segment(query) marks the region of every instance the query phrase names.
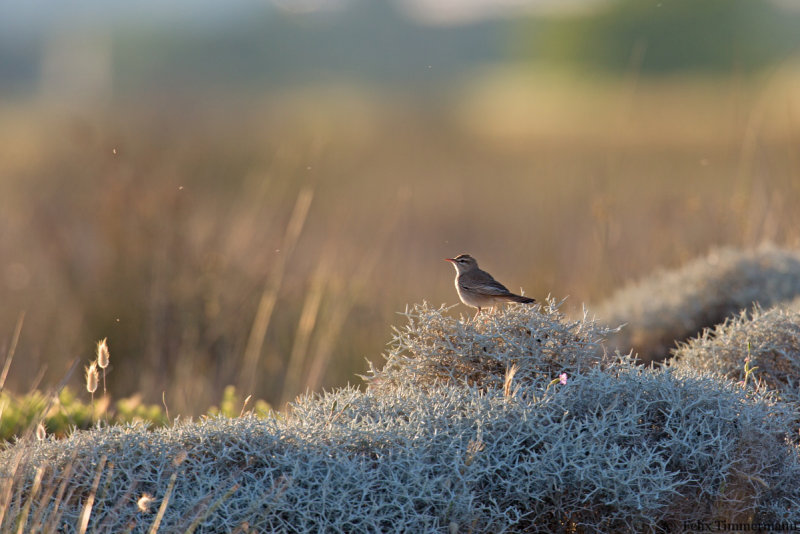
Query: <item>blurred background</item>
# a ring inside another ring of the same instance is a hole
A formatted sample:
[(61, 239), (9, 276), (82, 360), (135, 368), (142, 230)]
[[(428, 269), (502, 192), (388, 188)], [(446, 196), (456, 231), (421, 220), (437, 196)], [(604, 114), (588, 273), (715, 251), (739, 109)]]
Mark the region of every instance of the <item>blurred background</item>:
[[(563, 310), (576, 314), (653, 269), (675, 267), (715, 246), (800, 245), (800, 10), (793, 0), (393, 0), (180, 0), (125, 3), (83, 0), (68, 4), (0, 3), (0, 359), (6, 359), (18, 324), (23, 324), (5, 388), (18, 392), (50, 387), (64, 379), (73, 361), (80, 365), (67, 382), (78, 389), (97, 340), (107, 337), (112, 355), (107, 387), (115, 398), (140, 393), (147, 403), (166, 403), (173, 414), (202, 414), (228, 384), (280, 407), (299, 393), (359, 382), (368, 358), (377, 364), (407, 303), (456, 304), (453, 268), (441, 259), (468, 251), (505, 285), (540, 299), (569, 297)], [(472, 312), (461, 305), (452, 314)]]

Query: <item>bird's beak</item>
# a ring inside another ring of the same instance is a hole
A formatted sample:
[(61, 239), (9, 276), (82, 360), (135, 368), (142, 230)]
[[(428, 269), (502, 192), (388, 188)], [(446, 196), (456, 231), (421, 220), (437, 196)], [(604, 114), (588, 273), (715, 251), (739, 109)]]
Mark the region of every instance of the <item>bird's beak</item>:
[(454, 259), (450, 258), (445, 258), (444, 261), (452, 262), (456, 261)]

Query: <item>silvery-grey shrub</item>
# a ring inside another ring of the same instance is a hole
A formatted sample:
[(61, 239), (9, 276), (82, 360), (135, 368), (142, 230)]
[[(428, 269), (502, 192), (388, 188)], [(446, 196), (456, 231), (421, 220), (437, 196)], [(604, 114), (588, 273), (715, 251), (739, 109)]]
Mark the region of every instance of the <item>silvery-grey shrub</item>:
[(645, 362), (664, 360), (677, 342), (684, 341), (700, 333), (703, 329), (720, 323), (757, 303), (765, 308), (800, 296), (800, 251), (783, 249), (770, 245), (764, 245), (754, 250), (743, 250), (724, 248), (714, 250), (704, 257), (696, 259), (675, 270), (663, 270), (619, 290), (593, 310), (604, 324), (616, 326), (626, 324), (610, 341), (610, 348), (626, 353), (632, 349)]
[(384, 366), (378, 370), (371, 362), (368, 375), (364, 377), (372, 388), (414, 387), (427, 388), (447, 383), (475, 385), (481, 388), (503, 388), (507, 369), (516, 366), (515, 380), (517, 384), (547, 384), (564, 373), (570, 376), (614, 360), (605, 353), (604, 342), (616, 329), (600, 325), (585, 312), (580, 319), (570, 320), (558, 310), (563, 302), (549, 299), (544, 305), (513, 305), (498, 313), (485, 312), (472, 319), (457, 319), (447, 314), (447, 307), (434, 308), (426, 304), (416, 305), (405, 313), (407, 325), (396, 328)]
[[(477, 532), (685, 532), (686, 521), (773, 522), (800, 519), (800, 453), (796, 445), (796, 420), (794, 407), (724, 377), (686, 369), (644, 369), (624, 357), (600, 358), (606, 330), (588, 319), (566, 320), (553, 302), (544, 307), (513, 307), (475, 320), (456, 320), (423, 304), (407, 313), (409, 323), (398, 331), (383, 369), (372, 369), (365, 392), (352, 387), (300, 398), (286, 414), (272, 417), (208, 418), (152, 430), (139, 426), (100, 427), (59, 440), (22, 441), (0, 453), (0, 531), (33, 530), (79, 532), (83, 510), (89, 510), (87, 532), (148, 532), (157, 520), (162, 532), (404, 532), (427, 533)], [(516, 366), (519, 370), (509, 381), (507, 369)], [(552, 380), (566, 373), (565, 383)]]
[[(594, 368), (543, 391), (520, 388), (512, 394), (451, 383), (424, 390), (410, 387), (363, 391), (350, 388), (300, 399), (285, 418), (209, 418), (150, 431), (141, 426), (113, 427), (77, 432), (64, 440), (20, 443), (0, 455), (0, 473), (11, 498), (1, 530), (14, 530), (20, 521), (57, 525), (61, 532), (76, 532), (88, 496), (95, 495), (88, 526), (90, 532), (148, 532), (164, 499), (169, 498), (161, 524), (162, 532), (183, 532), (195, 523), (197, 532), (371, 532), (668, 532), (691, 520), (771, 521), (797, 519), (800, 507), (798, 451), (785, 439), (790, 417), (781, 405), (728, 382), (706, 376), (620, 365), (605, 369)], [(145, 493), (153, 497), (153, 509), (142, 512), (136, 502)], [(42, 490), (30, 498), (37, 467), (43, 470)], [(66, 495), (56, 499), (63, 482)]]
[(681, 345), (674, 351), (670, 366), (679, 369), (690, 369), (720, 374), (734, 380), (743, 381), (745, 377), (745, 359), (749, 361), (748, 368), (753, 369), (748, 381), (752, 384), (760, 384), (774, 391), (784, 400), (800, 404), (800, 308), (780, 305), (767, 310), (756, 307), (751, 312), (743, 311), (737, 316), (726, 320), (721, 324), (706, 330), (700, 335)]

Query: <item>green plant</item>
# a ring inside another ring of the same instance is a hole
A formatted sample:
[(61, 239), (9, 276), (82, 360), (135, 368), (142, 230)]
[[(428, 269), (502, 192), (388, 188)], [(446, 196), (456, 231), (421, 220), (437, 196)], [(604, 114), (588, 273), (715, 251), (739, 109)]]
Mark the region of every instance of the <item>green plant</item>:
[(207, 410), (208, 415), (213, 417), (222, 416), (231, 418), (242, 416), (245, 412), (254, 414), (258, 417), (268, 417), (273, 415), (273, 411), (270, 405), (262, 399), (256, 400), (253, 405), (249, 407), (251, 396), (243, 399), (234, 386), (228, 385), (224, 390), (222, 399), (219, 406), (213, 406)]
[[(170, 424), (163, 406), (142, 403), (142, 396), (138, 394), (114, 401), (108, 396), (100, 397), (94, 404), (85, 402), (69, 388), (65, 386), (55, 398), (40, 391), (32, 391), (22, 396), (0, 391), (0, 440), (9, 442), (27, 435), (41, 423), (44, 432), (49, 436), (60, 439), (77, 430), (91, 429), (100, 420), (105, 425), (141, 424), (151, 429)], [(219, 406), (212, 406), (206, 411), (209, 416), (236, 417), (248, 412), (260, 417), (271, 417), (273, 413), (270, 405), (260, 398), (252, 402), (250, 398), (243, 399), (232, 385), (225, 389)]]
[(110, 397), (103, 396), (93, 403), (86, 403), (69, 388), (65, 387), (55, 396), (35, 390), (24, 395), (17, 395), (6, 392), (0, 393), (0, 441), (8, 441), (25, 436), (40, 423), (47, 434), (61, 439), (77, 429), (88, 429), (106, 416), (109, 424), (121, 424), (133, 422), (140, 422), (160, 427), (168, 422), (161, 406), (143, 404), (139, 395), (121, 399), (113, 403)]

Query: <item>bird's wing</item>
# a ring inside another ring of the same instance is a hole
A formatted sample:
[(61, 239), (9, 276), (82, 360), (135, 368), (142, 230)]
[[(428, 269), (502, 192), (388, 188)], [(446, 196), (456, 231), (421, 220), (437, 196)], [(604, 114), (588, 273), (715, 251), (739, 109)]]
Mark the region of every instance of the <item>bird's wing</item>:
[(465, 283), (461, 281), (461, 286), (465, 289), (488, 295), (494, 295), (499, 296), (508, 295), (510, 292), (504, 285), (497, 281), (490, 275), (482, 271), (481, 274), (486, 276), (475, 276), (473, 280), (470, 280)]

